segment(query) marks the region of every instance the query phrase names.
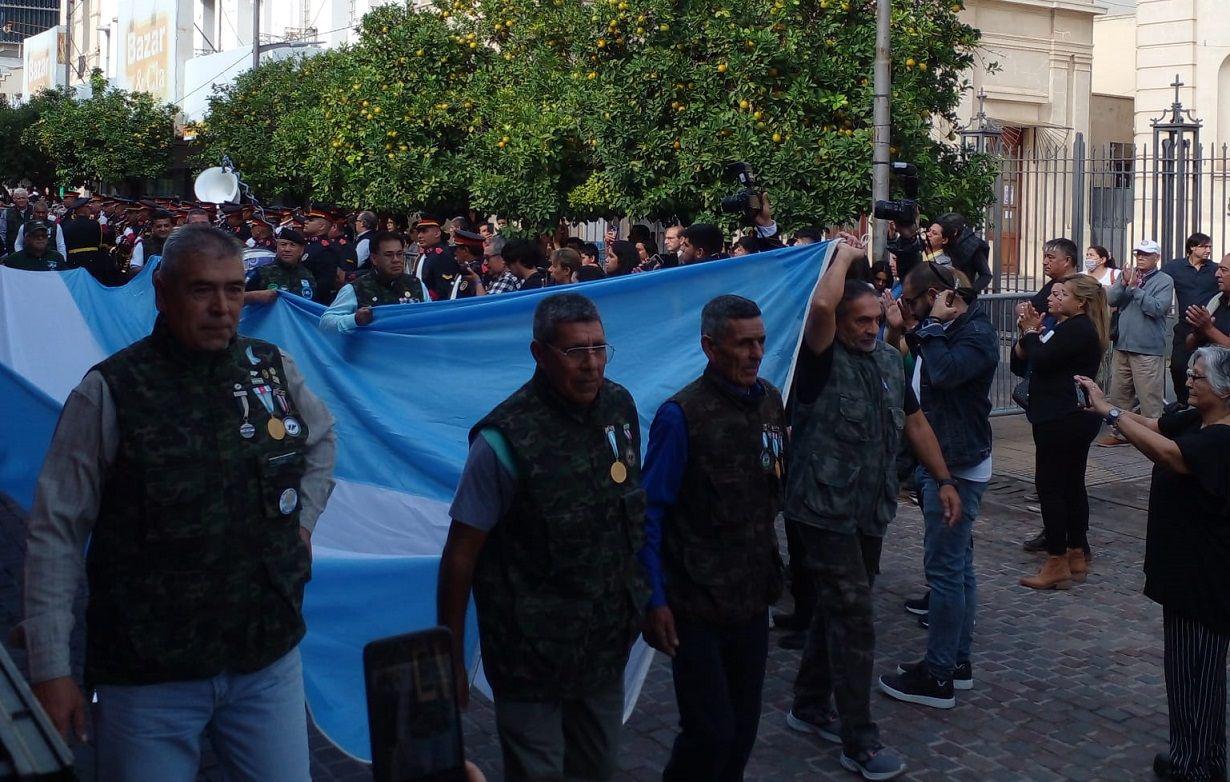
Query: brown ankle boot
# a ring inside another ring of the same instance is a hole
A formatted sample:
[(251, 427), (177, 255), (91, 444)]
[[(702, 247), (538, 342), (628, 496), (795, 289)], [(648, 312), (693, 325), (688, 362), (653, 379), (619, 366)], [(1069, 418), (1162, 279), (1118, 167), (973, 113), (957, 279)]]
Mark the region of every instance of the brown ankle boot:
[(1068, 589), (1071, 584), (1072, 576), (1067, 555), (1049, 555), (1036, 576), (1020, 578), (1021, 585), (1035, 589)]
[(1069, 568), (1073, 581), (1079, 582), (1083, 582), (1087, 579), (1088, 565), (1083, 550), (1079, 548), (1069, 548), (1066, 553)]

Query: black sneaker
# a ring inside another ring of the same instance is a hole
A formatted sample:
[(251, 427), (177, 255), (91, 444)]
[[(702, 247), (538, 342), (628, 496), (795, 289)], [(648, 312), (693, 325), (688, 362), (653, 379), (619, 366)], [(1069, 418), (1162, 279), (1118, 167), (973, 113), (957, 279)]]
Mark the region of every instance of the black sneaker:
[(1045, 532), (1040, 532), (1037, 536), (1025, 542), (1022, 547), (1024, 551), (1034, 553), (1045, 552), (1047, 549), (1047, 544)]
[(905, 610), (909, 613), (915, 615), (924, 616), (929, 613), (929, 607), (930, 589), (921, 598), (909, 599), (905, 601)]
[[(1174, 779), (1172, 765), (1169, 752), (1160, 752), (1155, 755), (1153, 763), (1153, 770), (1156, 776), (1162, 779)], [(1212, 782), (1226, 782), (1226, 774), (1224, 770), (1214, 771)]]
[(952, 680), (942, 681), (937, 679), (921, 666), (899, 675), (884, 675), (879, 678), (879, 689), (887, 695), (901, 701), (943, 709), (952, 709), (956, 704)]
[[(967, 661), (957, 663), (954, 669), (952, 682), (954, 689), (966, 691), (972, 690), (974, 685), (972, 671), (972, 663)], [(902, 675), (909, 673), (913, 670), (923, 666), (923, 661), (909, 663), (902, 663), (897, 666), (896, 673)]]

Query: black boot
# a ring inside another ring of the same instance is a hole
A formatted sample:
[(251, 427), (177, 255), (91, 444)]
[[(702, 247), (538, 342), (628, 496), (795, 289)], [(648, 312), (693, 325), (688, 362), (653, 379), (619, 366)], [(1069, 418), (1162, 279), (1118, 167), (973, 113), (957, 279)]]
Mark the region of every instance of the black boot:
[(1047, 551), (1047, 545), (1045, 532), (1040, 532), (1037, 536), (1025, 542), (1022, 547), (1026, 552), (1035, 553)]

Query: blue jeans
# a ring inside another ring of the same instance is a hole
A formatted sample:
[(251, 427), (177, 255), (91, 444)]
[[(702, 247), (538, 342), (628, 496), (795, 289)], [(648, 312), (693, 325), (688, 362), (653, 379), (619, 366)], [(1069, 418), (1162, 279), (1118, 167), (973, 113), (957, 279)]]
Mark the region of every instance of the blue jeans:
[(946, 680), (951, 679), (956, 663), (970, 660), (977, 599), (976, 581), (973, 564), (973, 527), (987, 483), (958, 479), (958, 491), (962, 504), (962, 518), (951, 528), (944, 522), (937, 481), (920, 465), (916, 473), (924, 520), (924, 566), (926, 579), (931, 590), (928, 618), (929, 626), (927, 649), (924, 661), (933, 676)]
[(300, 655), (297, 647), (264, 669), (248, 674), (225, 673), (205, 679), (136, 686), (98, 685), (93, 711), (98, 779), (110, 782), (194, 782), (198, 775), (202, 734), (208, 731), (226, 780), (251, 780), (255, 782), (307, 782), (310, 778), (305, 699)]

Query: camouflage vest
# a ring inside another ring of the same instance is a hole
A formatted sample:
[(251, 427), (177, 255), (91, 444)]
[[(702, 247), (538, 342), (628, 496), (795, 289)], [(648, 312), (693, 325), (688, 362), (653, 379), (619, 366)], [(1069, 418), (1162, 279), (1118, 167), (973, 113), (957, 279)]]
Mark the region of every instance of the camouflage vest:
[(355, 291), (358, 307), (424, 302), (425, 296), (421, 282), (415, 277), (409, 274), (403, 274), (386, 284), (381, 282), (373, 271), (359, 275), (350, 283)]
[(586, 696), (620, 679), (648, 592), (635, 557), (642, 541), (646, 493), (640, 487), (638, 413), (626, 389), (607, 380), (589, 409), (576, 410), (559, 397), (541, 375), (537, 375), (479, 422), (471, 432), (471, 441), (483, 428), (496, 428), (509, 444), (517, 475), (517, 490), (509, 513), (492, 529), (477, 562), (474, 585), (485, 673), (497, 698), (535, 701)]
[(257, 271), (261, 289), (278, 290), (285, 291), (302, 297), (311, 300), (315, 291), (316, 281), (312, 274), (299, 263), (292, 266), (277, 261), (260, 267)]
[(760, 614), (781, 595), (782, 567), (774, 525), (781, 503), (785, 461), (785, 420), (779, 391), (762, 380), (765, 393), (757, 397), (741, 398), (708, 368), (703, 376), (676, 394), (671, 400), (679, 405), (687, 422), (688, 458), (676, 504), (663, 526), (662, 552), (669, 604), (674, 614), (716, 624), (732, 624)]
[(299, 492), (308, 429), (288, 393), (280, 353), (275, 345), (239, 336), (227, 350), (213, 355), (185, 352), (159, 320), (152, 334), (97, 365), (113, 396), (120, 439), (115, 461), (104, 482), (102, 500), (87, 557), (88, 584), (86, 677), (89, 684), (142, 684), (204, 678), (224, 671), (251, 672), (267, 666), (296, 645), (305, 631), (299, 608), (310, 569), (309, 553), (299, 538)]
[(797, 405), (793, 416), (792, 447), (785, 514), (789, 519), (836, 532), (882, 537), (896, 512), (898, 482), (895, 462), (904, 424), (904, 376), (899, 353), (880, 341), (872, 353), (848, 350), (838, 339), (834, 344), (832, 373), (819, 398), (811, 405)]

